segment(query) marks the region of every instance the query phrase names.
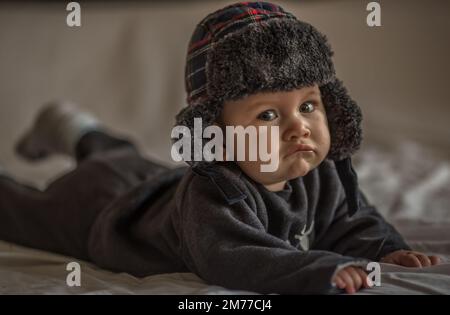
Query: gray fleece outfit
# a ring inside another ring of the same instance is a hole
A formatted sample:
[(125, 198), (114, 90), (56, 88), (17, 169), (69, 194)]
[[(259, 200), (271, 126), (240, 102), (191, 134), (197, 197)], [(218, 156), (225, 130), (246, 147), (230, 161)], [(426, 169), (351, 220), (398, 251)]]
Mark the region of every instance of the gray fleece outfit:
[(333, 161), (326, 160), (305, 176), (290, 180), (283, 191), (271, 192), (250, 178), (233, 162), (219, 162), (213, 165), (174, 169), (140, 185), (113, 203), (97, 217), (90, 231), (88, 250), (90, 259), (102, 267), (141, 276), (163, 273), (192, 271), (209, 283), (233, 289), (249, 290), (261, 293), (300, 294), (307, 293), (336, 293), (337, 289), (331, 285), (331, 279), (337, 268), (353, 262), (363, 266), (370, 260), (375, 262), (392, 251), (409, 248), (397, 231), (381, 217), (375, 208), (368, 203), (361, 193), (361, 208), (354, 216), (348, 217), (345, 195)]

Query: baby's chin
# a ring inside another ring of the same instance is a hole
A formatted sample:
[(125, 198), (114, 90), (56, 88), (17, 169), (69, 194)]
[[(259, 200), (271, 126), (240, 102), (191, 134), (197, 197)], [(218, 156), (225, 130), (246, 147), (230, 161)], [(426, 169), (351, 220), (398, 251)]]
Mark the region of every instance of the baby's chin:
[(303, 159), (298, 159), (300, 160), (292, 161), (284, 161), (280, 162), (279, 169), (279, 174), (287, 180), (294, 179), (292, 178), (302, 177), (308, 174), (311, 170), (315, 168), (315, 165), (312, 165), (310, 162)]

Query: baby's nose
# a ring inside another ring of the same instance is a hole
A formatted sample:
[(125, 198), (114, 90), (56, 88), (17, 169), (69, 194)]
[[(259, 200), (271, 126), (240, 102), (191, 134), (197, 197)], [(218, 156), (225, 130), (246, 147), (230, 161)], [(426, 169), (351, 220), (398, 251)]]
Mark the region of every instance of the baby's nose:
[(284, 135), (284, 140), (288, 141), (292, 141), (298, 139), (305, 138), (309, 137), (311, 132), (302, 119), (298, 117), (296, 117), (291, 119), (288, 123), (287, 128)]

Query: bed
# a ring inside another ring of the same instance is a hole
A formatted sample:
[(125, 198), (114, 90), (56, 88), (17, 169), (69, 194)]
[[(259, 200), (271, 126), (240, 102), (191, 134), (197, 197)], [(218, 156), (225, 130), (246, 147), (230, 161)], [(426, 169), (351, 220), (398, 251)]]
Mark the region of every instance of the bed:
[[(376, 200), (380, 211), (397, 227), (414, 249), (441, 256), (442, 264), (420, 269), (381, 264), (381, 286), (362, 290), (356, 294), (450, 294), (450, 218), (448, 214), (450, 199), (450, 163), (437, 159), (428, 159), (425, 164), (416, 153), (424, 150), (419, 145), (406, 141), (394, 151), (387, 152), (375, 147), (369, 148), (359, 155), (356, 163), (360, 178), (361, 185), (370, 200)], [(233, 290), (208, 284), (193, 273), (175, 273), (139, 278), (123, 273), (114, 273), (101, 269), (90, 263), (63, 256), (24, 247), (0, 241), (0, 294), (197, 294), (258, 294), (254, 292)], [(66, 270), (67, 264), (74, 261), (81, 265), (81, 286), (68, 286), (66, 280), (71, 270)]]

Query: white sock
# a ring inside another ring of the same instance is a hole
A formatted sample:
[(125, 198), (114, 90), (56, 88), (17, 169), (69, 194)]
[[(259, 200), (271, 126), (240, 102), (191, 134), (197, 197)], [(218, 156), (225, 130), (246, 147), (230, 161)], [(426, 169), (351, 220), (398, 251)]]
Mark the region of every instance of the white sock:
[(65, 153), (70, 155), (74, 155), (76, 146), (81, 137), (87, 133), (94, 130), (97, 130), (101, 127), (97, 119), (89, 114), (82, 112), (76, 112), (64, 117), (64, 123), (63, 121), (59, 124), (58, 135), (61, 145), (61, 153)]
[(76, 146), (81, 137), (89, 131), (101, 129), (100, 123), (95, 117), (87, 113), (79, 111), (75, 106), (67, 102), (54, 102), (45, 106), (38, 114), (33, 126), (18, 142), (16, 149), (19, 155), (30, 160), (38, 160), (56, 153), (74, 156)]

